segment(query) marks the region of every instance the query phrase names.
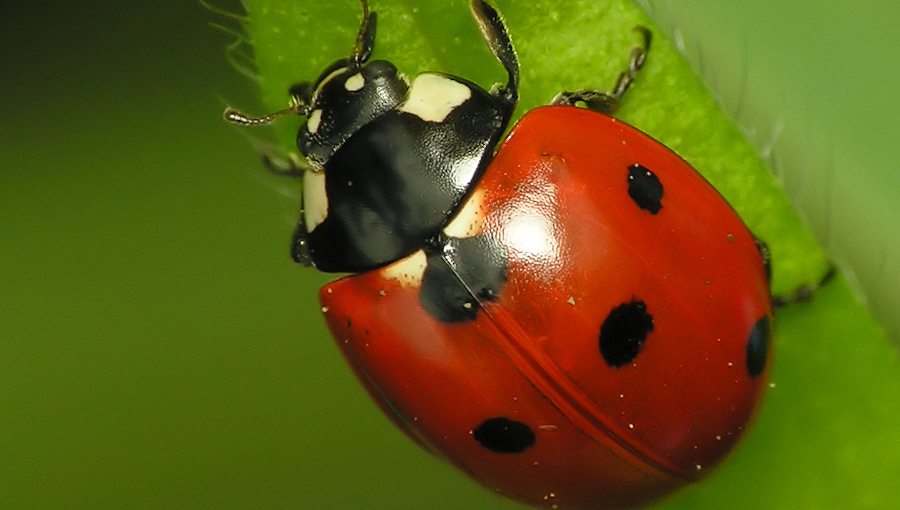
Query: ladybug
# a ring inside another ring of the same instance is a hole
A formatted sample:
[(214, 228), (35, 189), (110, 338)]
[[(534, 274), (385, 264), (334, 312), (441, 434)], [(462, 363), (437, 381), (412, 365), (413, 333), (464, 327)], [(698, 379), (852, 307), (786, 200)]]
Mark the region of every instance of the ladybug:
[(350, 274), (321, 288), (322, 312), (341, 352), (380, 408), (414, 441), (449, 460), (489, 489), (537, 508), (593, 509), (644, 506), (706, 475), (731, 450), (750, 422), (767, 385), (773, 315), (767, 251), (718, 192), (685, 161), (651, 137), (611, 116), (646, 60), (652, 34), (641, 27), (642, 43), (631, 51), (629, 66), (611, 92), (584, 90), (560, 93), (550, 104), (527, 112), (503, 139), (518, 99), (520, 64), (498, 11), (482, 0), (472, 0), (471, 11), (490, 50), (509, 75), (506, 84), (486, 90), (463, 78), (429, 71), (408, 80), (391, 62), (372, 59), (377, 17), (362, 0), (363, 20), (351, 55), (328, 66), (314, 82), (292, 86), (289, 109), (257, 119), (229, 109), (225, 119), (243, 125), (265, 124), (286, 113), (305, 117), (296, 142), (307, 161), (296, 169), (303, 179), (302, 215), (291, 246), (294, 260), (326, 272)]

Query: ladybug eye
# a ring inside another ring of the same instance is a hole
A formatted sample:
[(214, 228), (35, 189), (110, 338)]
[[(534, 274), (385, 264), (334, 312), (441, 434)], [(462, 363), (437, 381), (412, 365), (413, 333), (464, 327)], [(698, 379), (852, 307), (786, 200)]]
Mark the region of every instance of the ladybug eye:
[(622, 304), (614, 308), (605, 319), (601, 327), (599, 341), (601, 354), (609, 367), (619, 368), (633, 362), (639, 353), (646, 338), (654, 330), (653, 317), (648, 313), (646, 305), (643, 301), (634, 299), (630, 302)]

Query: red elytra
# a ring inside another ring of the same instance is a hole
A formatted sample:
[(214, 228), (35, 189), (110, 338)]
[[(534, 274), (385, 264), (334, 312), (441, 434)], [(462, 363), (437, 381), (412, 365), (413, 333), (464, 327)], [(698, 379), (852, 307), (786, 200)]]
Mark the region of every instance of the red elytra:
[[(770, 356), (767, 346), (773, 309), (763, 260), (753, 237), (729, 204), (682, 159), (647, 135), (611, 117), (568, 106), (550, 106), (532, 110), (515, 126), (450, 228), (471, 235), (487, 235), (500, 241), (508, 256), (507, 280), (496, 300), (484, 302), (474, 321), (450, 323), (436, 321), (420, 306), (421, 254), (413, 255), (386, 268), (344, 278), (323, 287), (320, 296), (328, 326), (354, 371), (387, 415), (419, 443), (445, 457), (490, 489), (531, 505), (550, 508), (613, 508), (645, 505), (706, 474), (729, 452), (751, 419), (766, 385)], [(619, 323), (626, 330), (643, 328), (646, 338), (634, 347), (633, 358), (617, 366), (601, 355), (601, 331), (614, 311), (638, 303), (650, 318), (649, 328), (634, 324), (633, 314)], [(651, 171), (661, 186), (657, 212), (651, 212), (629, 194), (629, 167)], [(522, 445), (486, 447), (478, 436), (486, 422), (515, 437), (518, 427), (526, 427)]]

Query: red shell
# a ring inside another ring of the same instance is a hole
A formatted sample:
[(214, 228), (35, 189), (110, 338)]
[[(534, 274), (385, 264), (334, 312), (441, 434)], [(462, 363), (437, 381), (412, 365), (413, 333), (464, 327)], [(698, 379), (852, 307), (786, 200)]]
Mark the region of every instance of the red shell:
[[(529, 112), (512, 131), (473, 194), (467, 212), (478, 211), (468, 227), (499, 239), (509, 254), (508, 278), (497, 301), (486, 302), (474, 321), (451, 324), (436, 321), (420, 306), (416, 280), (400, 281), (384, 270), (344, 278), (322, 288), (321, 299), (327, 322), (343, 354), (383, 410), (416, 441), (445, 457), (486, 486), (512, 498), (543, 508), (611, 508), (646, 504), (707, 473), (730, 450), (750, 420), (766, 386), (769, 362), (756, 378), (747, 369), (747, 343), (758, 323), (772, 321), (771, 300), (763, 262), (752, 235), (726, 201), (682, 159), (643, 133), (613, 118), (573, 107), (544, 107)], [(597, 348), (600, 326), (613, 308), (640, 298), (653, 318), (653, 328), (634, 361), (619, 368), (608, 366)], [(482, 447), (473, 437), (473, 430), (493, 416), (527, 424), (535, 434), (535, 444), (520, 453), (498, 453)], [(622, 170), (636, 163), (651, 170), (665, 186), (661, 209), (654, 215), (635, 206)]]

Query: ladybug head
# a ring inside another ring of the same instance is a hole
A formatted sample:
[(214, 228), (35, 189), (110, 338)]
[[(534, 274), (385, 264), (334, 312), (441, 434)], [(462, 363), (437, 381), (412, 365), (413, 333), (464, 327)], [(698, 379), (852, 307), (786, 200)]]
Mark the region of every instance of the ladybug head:
[(369, 11), (366, 0), (362, 0), (363, 15), (355, 46), (349, 58), (337, 60), (326, 68), (314, 82), (302, 82), (289, 88), (291, 100), (289, 108), (260, 118), (250, 118), (230, 108), (225, 113), (225, 119), (234, 123), (246, 125), (256, 125), (267, 124), (281, 115), (290, 114), (305, 116), (307, 120), (298, 132), (297, 145), (314, 170), (321, 170), (334, 153), (360, 128), (383, 113), (392, 109), (402, 102), (409, 88), (409, 83), (393, 64), (382, 60), (368, 61), (374, 48), (376, 32), (376, 13)]
[(507, 71), (508, 81), (488, 91), (465, 79), (441, 73), (422, 73), (409, 82), (390, 61), (370, 60), (375, 43), (376, 15), (368, 10), (366, 0), (361, 0), (364, 14), (351, 55), (327, 66), (315, 81), (300, 83), (289, 89), (291, 100), (287, 109), (255, 119), (229, 108), (224, 119), (240, 125), (264, 125), (283, 115), (296, 114), (306, 118), (297, 135), (297, 144), (308, 163), (295, 162), (285, 174), (303, 176), (302, 213), (292, 244), (292, 256), (297, 262), (329, 272), (361, 272), (384, 266), (435, 243), (490, 164), (493, 152), (508, 124), (518, 98), (519, 64), (505, 26), (496, 10), (483, 0), (471, 0), (471, 11), (491, 52)]
[[(298, 131), (297, 145), (313, 167), (321, 169), (338, 148), (361, 127), (387, 111), (397, 106), (405, 97), (409, 87), (406, 80), (392, 63), (380, 59), (364, 65), (365, 61), (352, 58), (335, 61), (320, 76), (313, 85), (302, 83), (291, 87), (290, 92), (293, 105), (301, 105), (308, 120)], [(374, 13), (368, 25), (374, 27)]]

